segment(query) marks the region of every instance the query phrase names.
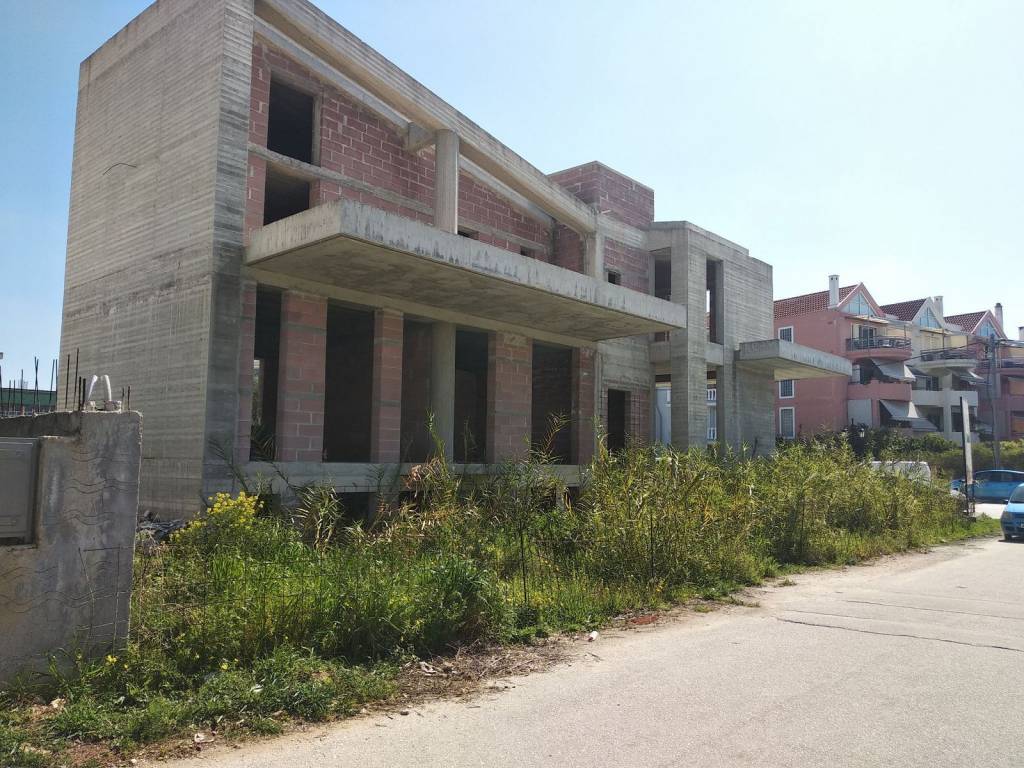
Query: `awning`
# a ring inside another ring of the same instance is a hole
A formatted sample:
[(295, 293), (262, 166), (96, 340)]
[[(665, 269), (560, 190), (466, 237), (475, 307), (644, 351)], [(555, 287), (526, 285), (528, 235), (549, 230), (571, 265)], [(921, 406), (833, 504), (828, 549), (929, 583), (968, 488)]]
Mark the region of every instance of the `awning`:
[(852, 374), (852, 364), (845, 358), (809, 347), (778, 339), (741, 342), (736, 353), (736, 362), (744, 368), (772, 376), (776, 381), (787, 380), (798, 380), (838, 376), (849, 378)]
[(974, 370), (965, 370), (967, 371), (962, 371), (957, 374), (960, 378), (971, 383), (981, 383), (985, 382), (985, 378), (978, 375)]
[(897, 401), (882, 399), (878, 401), (888, 412), (893, 419), (900, 421), (909, 421), (922, 418), (915, 405), (909, 401)]
[(911, 428), (916, 431), (933, 432), (938, 431), (938, 428), (929, 420), (925, 418), (913, 418), (909, 420)]
[(586, 342), (671, 330), (686, 326), (686, 307), (472, 239), (449, 233), (417, 221), (345, 199), (321, 205), (275, 222), (254, 232), (244, 258), (258, 280), (261, 273), (276, 273), (308, 290), (329, 286), (331, 294), (354, 303), (372, 303), (379, 297), (390, 301), (409, 313), (473, 324), (474, 318), (528, 335), (537, 331)]
[(875, 366), (881, 371), (883, 375), (894, 380), (904, 382), (912, 382), (917, 379), (909, 366), (902, 362), (896, 361), (891, 361), (872, 358), (871, 359)]

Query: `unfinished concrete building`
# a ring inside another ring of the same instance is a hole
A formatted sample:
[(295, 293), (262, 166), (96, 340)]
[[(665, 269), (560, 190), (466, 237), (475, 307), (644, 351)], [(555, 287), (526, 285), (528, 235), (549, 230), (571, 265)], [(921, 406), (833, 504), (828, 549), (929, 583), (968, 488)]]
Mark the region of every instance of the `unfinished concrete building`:
[(233, 485), (232, 463), (246, 474), (267, 473), (271, 460), (294, 481), (328, 480), (346, 492), (369, 492), (435, 451), (427, 414), (449, 457), (476, 472), (543, 442), (553, 415), (567, 420), (551, 445), (553, 460), (573, 483), (603, 433), (610, 447), (657, 438), (687, 447), (716, 441), (771, 450), (774, 380), (850, 373), (848, 362), (773, 338), (771, 268), (731, 242), (684, 222), (655, 222), (653, 190), (596, 162), (547, 176), (305, 0), (158, 0), (85, 61), (81, 68), (74, 156), (61, 356), (78, 351), (81, 371), (109, 373), (145, 417), (141, 504), (162, 516), (191, 515), (202, 495)]

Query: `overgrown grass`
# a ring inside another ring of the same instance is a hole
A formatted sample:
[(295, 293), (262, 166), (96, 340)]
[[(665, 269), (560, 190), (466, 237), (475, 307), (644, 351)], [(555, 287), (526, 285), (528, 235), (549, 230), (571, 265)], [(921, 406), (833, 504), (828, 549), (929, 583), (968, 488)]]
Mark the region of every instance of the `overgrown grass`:
[[(544, 467), (542, 455), (509, 463), (482, 481), (461, 477), (439, 460), (418, 468), (409, 482), (414, 502), (381, 516), (371, 525), (343, 526), (338, 496), (321, 488), (302, 493), (296, 508), (271, 513), (252, 496), (217, 497), (201, 519), (152, 551), (138, 554), (129, 645), (98, 661), (57, 659), (50, 677), (0, 694), (0, 764), (58, 764), (61, 746), (72, 742), (103, 742), (122, 750), (188, 731), (274, 732), (289, 718), (316, 720), (347, 714), (392, 692), (395, 666), (405, 658), (443, 653), (475, 641), (509, 642), (557, 631), (594, 627), (614, 616), (694, 597), (720, 597), (743, 585), (802, 566), (853, 563), (881, 554), (993, 531), (992, 526), (966, 521), (944, 489), (873, 471), (841, 446), (798, 445), (767, 459), (637, 447), (595, 459), (578, 494), (570, 495)], [(27, 706), (53, 700), (55, 706)]]

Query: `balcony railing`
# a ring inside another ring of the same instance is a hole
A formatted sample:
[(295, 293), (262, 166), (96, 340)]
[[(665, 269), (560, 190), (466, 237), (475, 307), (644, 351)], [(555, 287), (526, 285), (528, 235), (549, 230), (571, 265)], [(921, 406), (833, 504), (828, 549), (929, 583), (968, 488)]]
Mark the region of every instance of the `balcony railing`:
[(707, 441), (713, 441), (717, 440), (717, 428), (714, 426), (709, 426), (707, 429)]
[(717, 402), (717, 388), (709, 387), (707, 390), (707, 402), (712, 403)]
[(911, 340), (907, 338), (882, 336), (875, 336), (871, 337), (860, 337), (848, 338), (846, 341), (846, 347), (847, 351), (879, 349), (902, 349), (911, 347)]
[(920, 358), (922, 362), (926, 362), (940, 360), (970, 360), (975, 356), (966, 350), (960, 349), (939, 349), (922, 352)]

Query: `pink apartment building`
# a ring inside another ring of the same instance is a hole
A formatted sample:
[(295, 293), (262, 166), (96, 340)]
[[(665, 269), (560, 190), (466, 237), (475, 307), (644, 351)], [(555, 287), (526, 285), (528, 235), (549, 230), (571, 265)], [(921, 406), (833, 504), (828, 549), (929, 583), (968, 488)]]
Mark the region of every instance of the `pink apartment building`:
[(774, 301), (774, 323), (777, 337), (847, 358), (853, 365), (853, 377), (798, 381), (779, 381), (776, 396), (776, 426), (778, 435), (787, 438), (819, 432), (840, 430), (850, 424), (929, 430), (935, 429), (919, 414), (912, 401), (912, 383), (915, 378), (906, 363), (912, 356), (911, 338), (902, 323), (892, 322), (864, 284), (839, 287), (838, 275), (829, 277), (829, 290)]

